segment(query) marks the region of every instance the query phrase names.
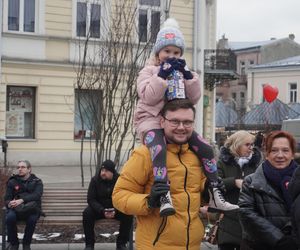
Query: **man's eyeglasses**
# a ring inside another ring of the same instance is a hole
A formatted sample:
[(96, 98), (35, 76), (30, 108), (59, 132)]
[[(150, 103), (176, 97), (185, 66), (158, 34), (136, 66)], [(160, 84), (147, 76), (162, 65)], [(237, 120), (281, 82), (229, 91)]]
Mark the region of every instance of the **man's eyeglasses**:
[(168, 121), (172, 127), (177, 127), (182, 123), (185, 128), (189, 128), (193, 126), (194, 122), (195, 121), (190, 120), (186, 120), (182, 121), (176, 119), (172, 119), (170, 120), (165, 117), (163, 118)]

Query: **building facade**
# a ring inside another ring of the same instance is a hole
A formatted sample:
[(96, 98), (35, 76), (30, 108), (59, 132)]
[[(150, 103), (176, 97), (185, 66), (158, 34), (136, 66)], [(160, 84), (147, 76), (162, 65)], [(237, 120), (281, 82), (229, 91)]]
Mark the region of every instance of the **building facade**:
[(252, 97), (248, 96), (250, 87), (250, 90), (253, 86), (251, 81), (249, 82), (249, 78), (252, 78), (249, 68), (255, 67), (257, 65), (264, 64), (294, 56), (300, 55), (300, 45), (294, 41), (294, 35), (290, 34), (287, 38), (277, 39), (272, 38), (272, 39), (266, 41), (250, 42), (231, 42), (224, 37), (218, 41), (218, 48), (225, 48), (230, 49), (236, 54), (236, 62), (237, 74), (239, 75), (238, 79), (231, 81), (224, 81), (217, 88), (217, 98), (221, 98), (223, 101), (228, 103), (237, 113), (240, 118), (247, 110), (253, 106)]
[[(80, 61), (80, 57), (83, 52), (79, 45), (88, 35), (94, 45), (107, 40), (105, 29), (109, 24), (116, 10), (112, 6), (118, 5), (113, 1), (95, 0), (91, 1), (83, 0), (3, 0), (2, 35), (2, 58), (0, 96), (0, 134), (8, 140), (8, 149), (7, 158), (10, 166), (20, 159), (28, 159), (35, 165), (47, 166), (58, 165), (79, 165), (79, 154), (81, 146), (80, 136), (84, 135), (89, 138), (94, 131), (86, 130), (82, 131), (82, 125), (77, 118), (76, 87), (74, 87), (78, 76), (77, 66)], [(162, 24), (168, 15), (177, 19), (185, 36), (186, 46), (185, 57), (192, 69), (199, 73), (203, 72), (203, 52), (205, 48), (214, 47), (216, 28), (216, 1), (194, 0), (175, 0), (171, 1), (163, 0), (148, 1), (142, 0), (132, 0), (137, 10), (135, 20), (138, 33), (134, 34), (141, 41), (159, 30), (158, 24)], [(198, 105), (197, 129), (207, 137), (213, 138), (214, 132), (214, 107), (205, 110), (205, 123), (203, 117), (203, 103), (202, 98)], [(84, 145), (84, 164), (88, 163), (90, 159), (90, 147), (94, 140), (85, 140)], [(202, 93), (214, 100), (214, 92), (207, 92), (203, 89)], [(93, 54), (92, 46), (88, 53)]]
[(263, 90), (264, 85), (268, 84), (278, 89), (278, 94), (277, 98), (284, 103), (291, 106), (295, 104), (300, 103), (300, 56), (296, 56), (294, 57), (290, 57), (285, 59), (263, 64), (257, 65), (249, 68), (248, 81), (248, 102), (256, 105), (261, 103), (264, 101)]

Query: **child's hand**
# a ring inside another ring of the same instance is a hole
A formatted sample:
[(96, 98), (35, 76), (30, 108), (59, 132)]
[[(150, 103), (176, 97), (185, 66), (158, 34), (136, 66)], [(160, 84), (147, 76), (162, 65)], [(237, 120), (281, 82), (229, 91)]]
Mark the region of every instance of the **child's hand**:
[(166, 80), (169, 75), (173, 72), (174, 68), (171, 63), (170, 64), (167, 60), (166, 62), (161, 63), (159, 73), (158, 71), (158, 76), (165, 80)]
[(186, 61), (183, 59), (177, 59), (177, 64), (175, 68), (175, 69), (181, 71), (183, 75), (186, 80), (194, 79), (193, 78), (193, 76), (191, 72), (188, 68), (186, 64)]

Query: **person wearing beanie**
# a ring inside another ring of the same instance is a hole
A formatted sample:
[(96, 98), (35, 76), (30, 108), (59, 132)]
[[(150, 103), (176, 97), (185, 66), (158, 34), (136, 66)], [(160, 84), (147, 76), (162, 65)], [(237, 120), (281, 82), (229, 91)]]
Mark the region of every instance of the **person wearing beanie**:
[(117, 250), (125, 250), (129, 249), (126, 246), (129, 239), (129, 235), (132, 224), (133, 218), (132, 216), (124, 214), (114, 208), (112, 202), (112, 195), (113, 189), (119, 176), (115, 168), (115, 163), (110, 160), (105, 160), (101, 165), (99, 169), (91, 180), (88, 189), (87, 199), (88, 205), (83, 212), (83, 225), (85, 237), (85, 250), (93, 250), (95, 242), (95, 233), (94, 231), (95, 221), (101, 219), (116, 219), (120, 221), (120, 225), (119, 234), (117, 238), (116, 247)]
[[(178, 130), (181, 126), (185, 128), (193, 126), (193, 123), (181, 123), (177, 120), (169, 120), (169, 118), (161, 116), (161, 111), (166, 103), (178, 99), (188, 99), (195, 105), (199, 100), (201, 95), (199, 77), (196, 73), (190, 71), (183, 56), (185, 48), (185, 43), (183, 35), (176, 20), (172, 18), (168, 18), (164, 23), (157, 36), (152, 55), (145, 66), (139, 73), (137, 81), (138, 101), (134, 116), (134, 125), (138, 135), (143, 143), (148, 147), (152, 157), (154, 177), (154, 187), (161, 182), (168, 186), (166, 158), (167, 147), (164, 132), (161, 127), (161, 121), (167, 121), (173, 126), (174, 130)], [(190, 147), (198, 157), (202, 164), (202, 169), (207, 177), (210, 197), (209, 207), (210, 211), (215, 210), (222, 211), (235, 210), (239, 207), (225, 201), (221, 192), (218, 187), (221, 183), (218, 181), (216, 164), (212, 147), (194, 131), (188, 142)], [(173, 215), (176, 213), (172, 203), (172, 193), (168, 192), (160, 197), (160, 213), (161, 217)]]

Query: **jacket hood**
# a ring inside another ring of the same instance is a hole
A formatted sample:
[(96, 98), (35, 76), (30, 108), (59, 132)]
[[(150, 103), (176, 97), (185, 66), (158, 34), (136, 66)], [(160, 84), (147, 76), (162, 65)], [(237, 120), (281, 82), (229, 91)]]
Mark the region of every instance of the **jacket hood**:
[[(234, 161), (235, 161), (235, 156), (231, 153), (229, 149), (223, 146), (220, 150), (220, 157), (219, 155), (220, 160), (224, 162), (226, 164), (230, 163)], [(260, 151), (255, 146), (253, 149), (253, 153), (252, 157), (249, 162), (248, 164), (251, 165), (258, 165), (262, 160), (262, 155)]]

